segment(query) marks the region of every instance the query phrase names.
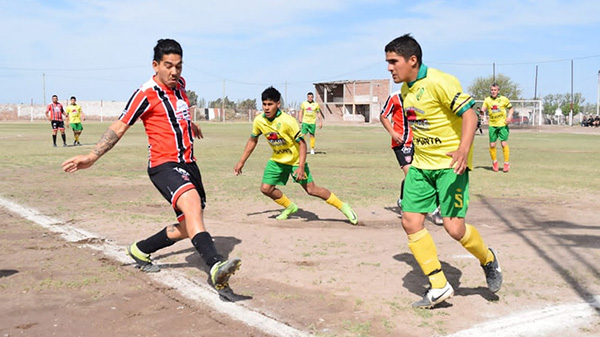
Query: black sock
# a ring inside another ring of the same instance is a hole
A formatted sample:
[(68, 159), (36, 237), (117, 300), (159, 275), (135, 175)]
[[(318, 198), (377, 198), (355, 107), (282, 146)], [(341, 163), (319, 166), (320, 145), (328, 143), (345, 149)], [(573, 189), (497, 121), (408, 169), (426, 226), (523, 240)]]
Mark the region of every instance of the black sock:
[(55, 146), (56, 144), (56, 135), (54, 134), (52, 135), (53, 143)]
[(65, 134), (61, 134), (62, 139), (64, 144), (66, 144), (66, 135)]
[(155, 252), (160, 249), (173, 245), (176, 241), (169, 239), (167, 235), (166, 227), (160, 231), (152, 236), (151, 236), (144, 240), (137, 242), (137, 246), (140, 251), (146, 254), (150, 254)]
[(207, 232), (201, 232), (192, 237), (192, 242), (194, 246), (198, 252), (209, 268), (213, 268), (211, 267), (218, 262), (225, 260), (221, 255), (217, 253), (216, 248), (212, 239), (211, 235)]
[(403, 179), (401, 185), (401, 189), (400, 198), (402, 201), (403, 197), (403, 191), (404, 187), (405, 179)]

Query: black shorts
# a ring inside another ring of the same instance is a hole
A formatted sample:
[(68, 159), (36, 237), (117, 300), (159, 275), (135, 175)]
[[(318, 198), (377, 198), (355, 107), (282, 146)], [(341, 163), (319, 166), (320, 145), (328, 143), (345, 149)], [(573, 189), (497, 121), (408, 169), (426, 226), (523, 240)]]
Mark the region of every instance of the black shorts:
[(52, 129), (55, 130), (59, 129), (64, 129), (64, 121), (52, 120), (51, 123)]
[(206, 196), (198, 166), (195, 162), (189, 163), (181, 163), (167, 162), (156, 167), (148, 168), (148, 173), (151, 181), (165, 199), (170, 202), (179, 221), (183, 220), (183, 212), (176, 207), (177, 201), (182, 194), (192, 189), (196, 189), (201, 199), (201, 204), (203, 209), (205, 208)]
[(403, 146), (397, 146), (392, 148), (396, 156), (398, 162), (401, 168), (412, 163), (414, 155), (414, 146), (406, 147), (402, 145)]

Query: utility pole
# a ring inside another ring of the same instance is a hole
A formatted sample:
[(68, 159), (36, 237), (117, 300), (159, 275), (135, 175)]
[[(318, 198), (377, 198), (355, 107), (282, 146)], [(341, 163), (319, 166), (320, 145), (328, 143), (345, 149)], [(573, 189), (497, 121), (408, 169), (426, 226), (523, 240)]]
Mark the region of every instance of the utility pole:
[(44, 109), (46, 106), (46, 94), (45, 77), (45, 73), (41, 74), (44, 76), (42, 76), (43, 84), (43, 103)]
[(597, 112), (596, 116), (600, 115), (600, 69), (598, 72), (598, 78), (597, 95)]
[(222, 110), (222, 122), (225, 122), (225, 88), (225, 80), (223, 80), (223, 84), (222, 101), (222, 106), (221, 104)]

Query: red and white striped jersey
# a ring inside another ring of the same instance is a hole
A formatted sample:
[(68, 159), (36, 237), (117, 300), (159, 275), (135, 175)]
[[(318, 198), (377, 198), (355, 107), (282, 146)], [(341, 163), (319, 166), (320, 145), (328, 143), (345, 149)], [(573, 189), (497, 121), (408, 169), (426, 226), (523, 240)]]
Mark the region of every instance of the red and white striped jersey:
[(47, 110), (50, 114), (51, 120), (56, 121), (63, 121), (63, 116), (64, 110), (63, 106), (60, 102), (54, 103), (53, 102), (48, 105)]
[[(392, 114), (392, 121), (393, 129), (397, 132), (402, 135), (402, 139), (404, 139), (404, 147), (411, 147), (413, 142), (413, 134), (403, 110), (402, 100), (400, 90), (391, 94), (386, 101), (383, 107), (381, 114), (382, 118), (387, 118)], [(402, 145), (397, 143), (393, 138), (392, 140), (392, 147)]]
[(168, 88), (155, 81), (155, 75), (145, 83), (132, 95), (119, 119), (129, 125), (133, 125), (139, 118), (143, 121), (149, 144), (149, 167), (154, 167), (167, 162), (189, 163), (195, 161), (193, 153), (193, 135), (189, 110), (189, 101), (185, 91), (185, 80), (181, 77), (174, 89)]

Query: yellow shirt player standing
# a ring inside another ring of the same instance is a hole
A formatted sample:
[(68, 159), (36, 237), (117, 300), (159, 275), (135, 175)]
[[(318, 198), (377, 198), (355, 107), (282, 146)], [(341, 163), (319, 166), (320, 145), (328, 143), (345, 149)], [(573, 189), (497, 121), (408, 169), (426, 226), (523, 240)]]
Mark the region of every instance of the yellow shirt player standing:
[(473, 255), (478, 259), (484, 270), (488, 287), (493, 292), (498, 292), (502, 283), (502, 276), (498, 261), (493, 251), (487, 247), (477, 230), (472, 226), (464, 223), (469, 201), (469, 171), (472, 166), (472, 145), (477, 121), (477, 117), (472, 108), (474, 101), (469, 95), (463, 92), (459, 82), (455, 77), (422, 64), (422, 53), (420, 45), (411, 35), (407, 34), (393, 40), (385, 47), (386, 61), (390, 72), (395, 83), (404, 83), (401, 89), (404, 111), (413, 131), (413, 141), (415, 145), (415, 155), (411, 166), (405, 179), (404, 189), (402, 226), (408, 236), (408, 245), (423, 272), (429, 279), (430, 287), (421, 300), (413, 303), (413, 307), (422, 308), (430, 308), (452, 296), (454, 291), (441, 268), (435, 244), (431, 235), (424, 226), (426, 213), (434, 211), (439, 202), (444, 227), (451, 237), (458, 241)]
[(70, 100), (70, 104), (67, 106), (66, 111), (67, 117), (69, 118), (69, 122), (74, 134), (74, 140), (73, 145), (81, 145), (79, 139), (83, 129), (82, 125), (82, 121), (85, 120), (85, 115), (82, 110), (81, 106), (76, 103), (76, 96), (71, 96)]
[(290, 115), (283, 113), (279, 110), (281, 93), (272, 86), (262, 92), (262, 106), (264, 113), (254, 119), (252, 132), (240, 160), (234, 168), (234, 175), (242, 175), (242, 169), (246, 161), (252, 153), (256, 146), (260, 135), (264, 135), (272, 149), (273, 153), (265, 168), (260, 189), (263, 194), (273, 199), (276, 203), (284, 208), (280, 215), (275, 218), (279, 220), (285, 220), (292, 214), (298, 211), (298, 206), (289, 200), (275, 185), (286, 185), (290, 175), (309, 195), (321, 198), (341, 211), (354, 226), (358, 221), (357, 216), (348, 204), (341, 201), (336, 195), (325, 188), (317, 186), (314, 182), (306, 160), (306, 144), (301, 133), (296, 120)]
[(514, 110), (508, 98), (499, 94), (500, 87), (495, 83), (491, 85), (490, 91), (491, 95), (485, 98), (482, 107), (482, 113), (488, 111), (489, 119), (489, 150), (492, 161), (492, 165), (493, 171), (497, 172), (499, 169), (497, 159), (497, 152), (496, 143), (498, 139), (500, 139), (504, 157), (503, 172), (508, 172), (510, 167), (509, 160), (510, 152), (508, 144), (509, 130), (508, 124), (512, 122), (512, 119)]
[(321, 129), (323, 124), (322, 121), (322, 112), (318, 103), (314, 102), (314, 94), (311, 92), (307, 92), (307, 100), (301, 104), (298, 119), (301, 123), (302, 127), (301, 131), (303, 135), (310, 134), (310, 145), (311, 147), (310, 154), (315, 154), (315, 143), (316, 123), (317, 119), (319, 123), (319, 129)]

